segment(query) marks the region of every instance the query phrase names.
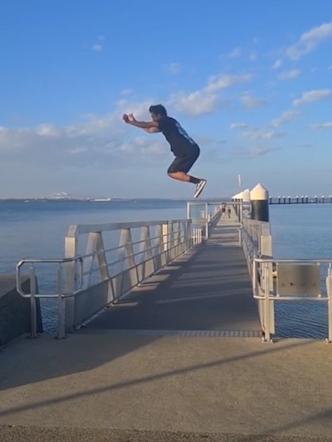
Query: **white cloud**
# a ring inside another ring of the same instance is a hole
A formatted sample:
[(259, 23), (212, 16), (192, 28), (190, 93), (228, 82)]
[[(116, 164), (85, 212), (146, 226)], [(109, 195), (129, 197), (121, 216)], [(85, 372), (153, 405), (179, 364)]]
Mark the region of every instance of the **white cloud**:
[(255, 51), (251, 51), (249, 55), (249, 60), (253, 62), (257, 60), (258, 57), (258, 53)]
[(133, 94), (134, 91), (131, 89), (129, 88), (125, 88), (127, 89), (123, 89), (120, 93), (121, 96), (128, 96), (132, 94)]
[(300, 98), (293, 100), (293, 104), (296, 106), (300, 106), (309, 103), (317, 101), (321, 101), (325, 99), (330, 98), (332, 95), (332, 91), (329, 89), (323, 89), (319, 90), (313, 90), (305, 92), (303, 92), (301, 98)]
[(322, 42), (327, 39), (332, 37), (332, 22), (328, 22), (330, 23), (325, 23), (317, 27), (313, 28), (307, 32), (303, 33), (295, 44), (287, 48), (285, 53), (289, 58), (293, 60), (297, 60), (308, 53), (312, 51)]
[(281, 149), (279, 147), (265, 146), (252, 146), (254, 147), (240, 148), (235, 150), (235, 155), (248, 158), (250, 159), (254, 159), (258, 157), (264, 156), (270, 153)]
[(219, 93), (222, 90), (230, 87), (234, 85), (244, 83), (248, 81), (253, 77), (249, 74), (243, 75), (222, 75), (210, 77), (206, 86), (201, 89), (188, 93), (183, 92), (172, 95), (169, 103), (177, 110), (193, 116), (210, 113), (217, 109), (220, 102)]
[(312, 127), (316, 129), (332, 129), (332, 120), (331, 122), (327, 122), (323, 123), (313, 124)]
[(243, 133), (243, 136), (249, 138), (253, 140), (270, 140), (278, 138), (285, 136), (285, 133), (279, 132), (273, 131), (275, 130), (261, 130), (258, 129), (249, 131)]
[(272, 120), (272, 126), (276, 127), (280, 127), (282, 125), (286, 123), (294, 120), (300, 113), (300, 112), (293, 110), (289, 110), (291, 111), (286, 111), (281, 114), (281, 116)]
[(187, 94), (181, 93), (173, 96), (170, 101), (170, 105), (171, 103), (177, 111), (183, 112), (189, 115), (196, 116), (203, 114), (210, 113), (214, 111), (217, 107), (218, 103), (218, 95), (214, 93), (210, 93), (205, 90), (200, 90)]
[(274, 64), (273, 63), (272, 69), (278, 69), (283, 65), (283, 61), (281, 59), (277, 59)]
[[(152, 135), (144, 134), (141, 130), (142, 136), (137, 136), (138, 130), (126, 124), (121, 120), (123, 109), (119, 107), (111, 113), (101, 116), (90, 116), (86, 121), (75, 124), (60, 127), (47, 123), (30, 128), (0, 128), (0, 161), (14, 160), (16, 164), (29, 165), (33, 167), (50, 167), (60, 169), (71, 167), (76, 169), (84, 167), (106, 167), (112, 169), (126, 167), (126, 163), (134, 165), (138, 163), (142, 165), (159, 161), (161, 154), (167, 156), (169, 150), (163, 138)], [(147, 116), (147, 102), (141, 103), (132, 103), (126, 102), (126, 110), (134, 112), (138, 116)]]
[(239, 58), (241, 56), (242, 52), (241, 48), (239, 47), (237, 47), (233, 49), (228, 55), (229, 58)]
[(257, 98), (252, 95), (249, 93), (244, 93), (240, 98), (240, 100), (245, 107), (249, 109), (261, 108), (262, 107), (266, 106), (267, 102), (266, 100)]
[(92, 46), (92, 50), (96, 52), (102, 52), (103, 50), (103, 45), (100, 43), (96, 43)]
[(215, 92), (232, 86), (238, 84), (246, 83), (252, 79), (252, 75), (250, 74), (246, 74), (242, 75), (225, 75), (213, 76), (209, 78), (208, 85), (204, 89), (209, 92)]
[(42, 124), (36, 127), (36, 134), (40, 136), (51, 137), (57, 137), (61, 135), (61, 131), (56, 127), (54, 125), (48, 124)]
[(301, 73), (301, 70), (299, 69), (289, 69), (291, 70), (287, 70), (280, 73), (279, 78), (279, 79), (284, 80), (288, 80), (295, 79), (299, 77)]
[(175, 62), (168, 64), (166, 67), (167, 71), (172, 75), (176, 75), (181, 71), (182, 67), (180, 63)]
[(230, 129), (245, 129), (249, 127), (246, 123), (234, 123), (230, 124)]
[(106, 37), (102, 35), (100, 35), (97, 37), (97, 41), (93, 44), (91, 49), (95, 52), (102, 52), (104, 48), (104, 43), (106, 39)]

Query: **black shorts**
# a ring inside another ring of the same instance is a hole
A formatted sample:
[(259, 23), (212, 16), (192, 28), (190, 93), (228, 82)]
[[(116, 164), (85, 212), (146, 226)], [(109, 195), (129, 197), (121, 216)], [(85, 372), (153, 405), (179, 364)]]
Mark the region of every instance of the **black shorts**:
[(169, 167), (167, 171), (167, 173), (181, 172), (187, 173), (191, 168), (195, 162), (198, 158), (200, 154), (199, 148), (196, 149), (188, 155), (184, 156), (176, 156), (175, 158)]

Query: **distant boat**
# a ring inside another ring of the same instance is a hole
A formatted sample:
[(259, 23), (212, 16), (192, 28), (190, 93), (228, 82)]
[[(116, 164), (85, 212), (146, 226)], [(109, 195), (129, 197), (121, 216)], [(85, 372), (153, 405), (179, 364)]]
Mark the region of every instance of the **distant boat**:
[(112, 200), (112, 198), (94, 198), (96, 199), (92, 199), (91, 201), (96, 202), (108, 202)]

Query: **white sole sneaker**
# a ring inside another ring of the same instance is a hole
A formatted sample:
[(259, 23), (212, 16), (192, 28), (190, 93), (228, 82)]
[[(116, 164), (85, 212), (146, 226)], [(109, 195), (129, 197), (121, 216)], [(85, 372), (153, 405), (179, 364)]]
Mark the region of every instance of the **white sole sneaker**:
[(196, 190), (194, 194), (194, 198), (196, 198), (201, 194), (205, 187), (207, 183), (207, 180), (203, 179), (196, 185)]

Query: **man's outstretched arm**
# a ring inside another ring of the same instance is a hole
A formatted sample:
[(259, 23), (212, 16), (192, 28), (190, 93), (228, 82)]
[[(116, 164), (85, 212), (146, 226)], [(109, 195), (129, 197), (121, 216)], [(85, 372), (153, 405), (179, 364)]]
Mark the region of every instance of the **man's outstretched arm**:
[(123, 116), (123, 120), (128, 124), (132, 125), (136, 127), (144, 129), (146, 132), (153, 133), (158, 132), (160, 131), (159, 127), (158, 122), (153, 121), (145, 122), (141, 121), (137, 121), (133, 115), (134, 114), (124, 114)]

